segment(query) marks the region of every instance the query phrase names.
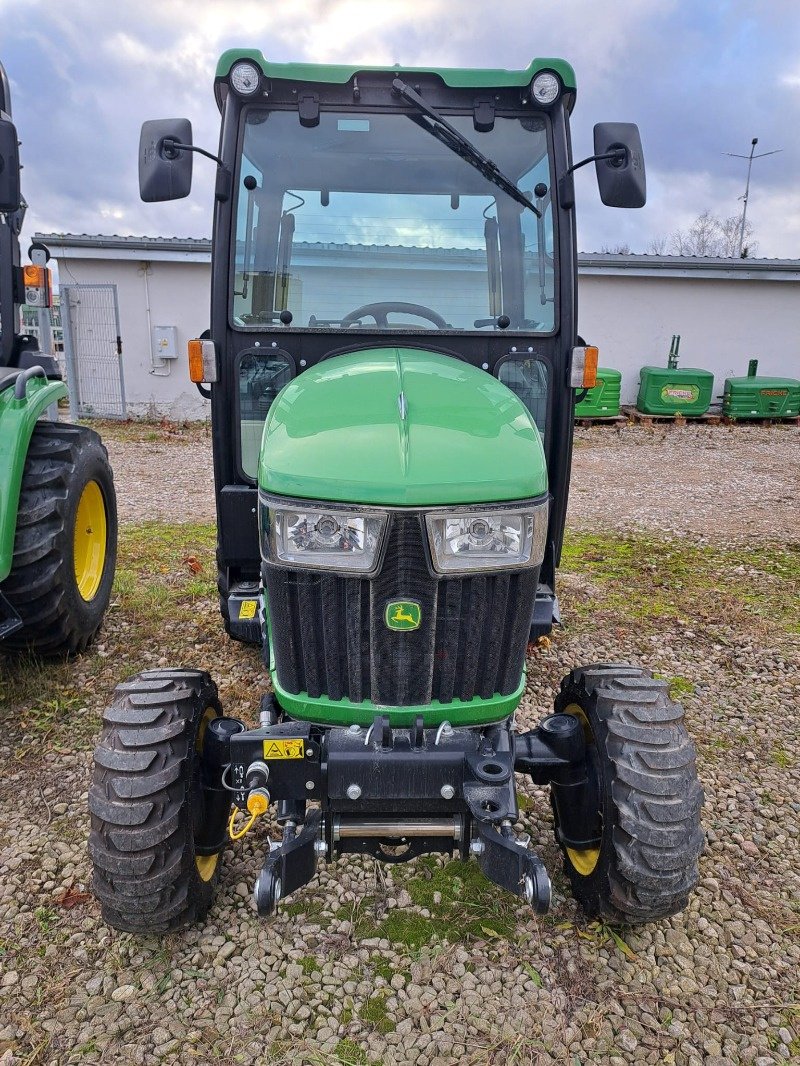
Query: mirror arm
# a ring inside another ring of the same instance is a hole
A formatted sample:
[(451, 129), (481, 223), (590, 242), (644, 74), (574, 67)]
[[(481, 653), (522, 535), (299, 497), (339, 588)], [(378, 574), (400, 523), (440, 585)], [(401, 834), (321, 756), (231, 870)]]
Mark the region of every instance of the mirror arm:
[(164, 137), (161, 145), (165, 156), (170, 159), (175, 159), (178, 150), (182, 150), (195, 152), (204, 156), (217, 163), (220, 167), (225, 168), (223, 161), (217, 156), (200, 147), (177, 142), (174, 138), (168, 137)]
[(565, 177), (571, 174), (578, 169), (594, 161), (610, 160), (622, 163), (626, 161), (628, 154), (627, 150), (621, 147), (606, 153), (591, 156), (584, 159), (570, 167), (565, 173)]

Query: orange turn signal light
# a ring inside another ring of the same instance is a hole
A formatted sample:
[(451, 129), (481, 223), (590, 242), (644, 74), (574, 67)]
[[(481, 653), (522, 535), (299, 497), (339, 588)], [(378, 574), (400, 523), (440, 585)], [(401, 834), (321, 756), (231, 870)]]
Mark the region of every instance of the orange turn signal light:
[(204, 370), (202, 344), (201, 339), (191, 339), (188, 343), (188, 354), (189, 372), (190, 380), (195, 383), (202, 383), (204, 380)]
[(25, 287), (43, 287), (47, 285), (48, 280), (47, 276), (48, 272), (47, 268), (41, 266), (28, 264), (23, 267), (23, 278)]
[(595, 346), (586, 346), (583, 374), (582, 387), (585, 389), (590, 389), (595, 387), (597, 383), (597, 376), (599, 353), (599, 349)]
[(195, 383), (212, 383), (217, 381), (217, 362), (214, 342), (209, 339), (191, 339), (188, 343), (188, 351), (189, 373), (191, 381)]

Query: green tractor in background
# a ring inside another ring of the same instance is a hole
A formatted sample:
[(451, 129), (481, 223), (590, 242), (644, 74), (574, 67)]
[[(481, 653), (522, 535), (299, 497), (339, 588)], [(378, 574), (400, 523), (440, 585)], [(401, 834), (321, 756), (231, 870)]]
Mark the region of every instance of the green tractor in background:
[(551, 902), (545, 864), (514, 829), (519, 814), (515, 774), (551, 788), (556, 837), (574, 894), (590, 915), (630, 924), (661, 918), (683, 909), (699, 874), (701, 790), (682, 710), (647, 670), (607, 662), (574, 669), (563, 681), (553, 709), (534, 729), (517, 725), (528, 643), (559, 620), (555, 581), (564, 530), (576, 395), (593, 385), (598, 351), (577, 343), (574, 171), (595, 160), (602, 200), (612, 207), (641, 207), (645, 199), (644, 164), (637, 127), (622, 122), (597, 125), (591, 159), (572, 162), (568, 123), (577, 92), (573, 70), (563, 60), (537, 59), (524, 71), (275, 65), (253, 50), (223, 54), (214, 86), (223, 121), (218, 156), (193, 146), (188, 119), (146, 122), (139, 146), (140, 190), (146, 202), (188, 196), (194, 151), (216, 160), (210, 331), (189, 344), (190, 377), (211, 400), (222, 615), (231, 637), (261, 645), (271, 684), (260, 695), (258, 728), (223, 715), (215, 684), (204, 669), (149, 670), (120, 684), (104, 719), (89, 797), (94, 888), (107, 923), (136, 932), (168, 931), (205, 916), (218, 881), (224, 849), (272, 810), (281, 838), (268, 843), (253, 895), (262, 916), (313, 878), (318, 861), (356, 852), (397, 863), (431, 851), (476, 858), (486, 877), (544, 913)]
[[(117, 525), (113, 476), (101, 438), (90, 429), (57, 421), (57, 402), (68, 394), (53, 355), (40, 352), (35, 338), (19, 331), (19, 306), (23, 303), (43, 309), (51, 304), (50, 272), (43, 263), (20, 266), (19, 236), (26, 206), (21, 195), (17, 133), (11, 118), (10, 90), (5, 70), (0, 67), (0, 653), (33, 653), (45, 657), (67, 656), (83, 651), (96, 634), (108, 606), (115, 569)], [(35, 257), (44, 261), (47, 253), (42, 245), (34, 246)]]

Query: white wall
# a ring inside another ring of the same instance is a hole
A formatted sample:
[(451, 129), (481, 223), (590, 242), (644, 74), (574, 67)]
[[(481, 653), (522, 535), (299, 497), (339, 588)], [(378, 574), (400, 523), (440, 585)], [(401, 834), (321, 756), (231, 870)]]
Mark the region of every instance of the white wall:
[(725, 377), (746, 375), (749, 358), (759, 358), (759, 375), (800, 377), (800, 283), (787, 281), (714, 280), (699, 278), (643, 277), (593, 274), (579, 277), (579, 331), (586, 341), (600, 348), (600, 365), (614, 367), (622, 372), (622, 403), (635, 403), (641, 366), (666, 366), (671, 336), (676, 333), (681, 335), (679, 367), (708, 369), (715, 374), (714, 397), (722, 394)]
[[(649, 277), (621, 271), (588, 269), (579, 273), (579, 331), (586, 341), (600, 346), (600, 364), (622, 371), (622, 402), (635, 403), (640, 368), (644, 365), (665, 366), (672, 333), (681, 334), (680, 366), (708, 369), (715, 374), (714, 396), (721, 395), (725, 377), (746, 374), (749, 358), (759, 358), (759, 374), (800, 377), (800, 340), (797, 329), (800, 303), (800, 273), (791, 273), (791, 280), (755, 279), (730, 276), (712, 279), (693, 275), (676, 277), (664, 272)], [(210, 263), (172, 259), (148, 261), (125, 258), (93, 258), (63, 257), (63, 249), (56, 250), (62, 282), (112, 282), (118, 285), (126, 397), (132, 417), (207, 418), (210, 407), (187, 378), (186, 343), (209, 326)], [(149, 324), (153, 326), (176, 326), (178, 333), (178, 359), (166, 366), (153, 366), (145, 284), (145, 264), (150, 298)]]
[[(117, 285), (122, 343), (122, 361), (127, 410), (130, 417), (156, 417), (200, 419), (210, 417), (210, 403), (202, 398), (188, 376), (186, 349), (188, 341), (209, 327), (210, 305), (210, 265), (206, 263), (76, 258), (63, 259), (59, 257), (59, 274), (62, 284), (110, 282)], [(176, 326), (178, 358), (172, 361), (153, 360), (150, 326)]]

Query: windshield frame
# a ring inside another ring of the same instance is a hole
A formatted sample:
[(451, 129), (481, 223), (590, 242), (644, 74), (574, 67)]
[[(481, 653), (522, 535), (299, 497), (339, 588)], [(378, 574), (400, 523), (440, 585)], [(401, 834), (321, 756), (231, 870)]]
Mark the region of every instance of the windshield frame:
[[(317, 326), (261, 322), (250, 325), (237, 322), (234, 315), (237, 235), (237, 223), (243, 186), (241, 174), (245, 162), (244, 147), (248, 115), (253, 111), (287, 112), (297, 114), (297, 106), (289, 103), (260, 101), (246, 104), (238, 109), (236, 136), (236, 150), (230, 218), (230, 243), (227, 267), (226, 298), (226, 313), (228, 328), (240, 335), (264, 334), (269, 335), (325, 334), (336, 338), (397, 335), (410, 338), (467, 336), (500, 339), (504, 337), (543, 339), (556, 336), (559, 331), (561, 293), (559, 216), (556, 180), (554, 136), (552, 117), (546, 110), (532, 111), (526, 108), (498, 108), (495, 114), (498, 119), (529, 119), (533, 116), (543, 121), (549, 177), (550, 211), (549, 224), (552, 230), (553, 278), (552, 328), (548, 330), (516, 329), (510, 326), (506, 329), (466, 328), (441, 329), (424, 325), (420, 328), (393, 324), (389, 330), (381, 330), (372, 325), (341, 328), (325, 325)], [(320, 112), (342, 113), (355, 118), (372, 114), (397, 114), (412, 118), (416, 108), (405, 104), (392, 107), (360, 102), (358, 107), (321, 103)], [(445, 105), (437, 104), (436, 111), (449, 118), (471, 116), (471, 110), (462, 104)], [(534, 218), (534, 213), (522, 208), (522, 212)]]

